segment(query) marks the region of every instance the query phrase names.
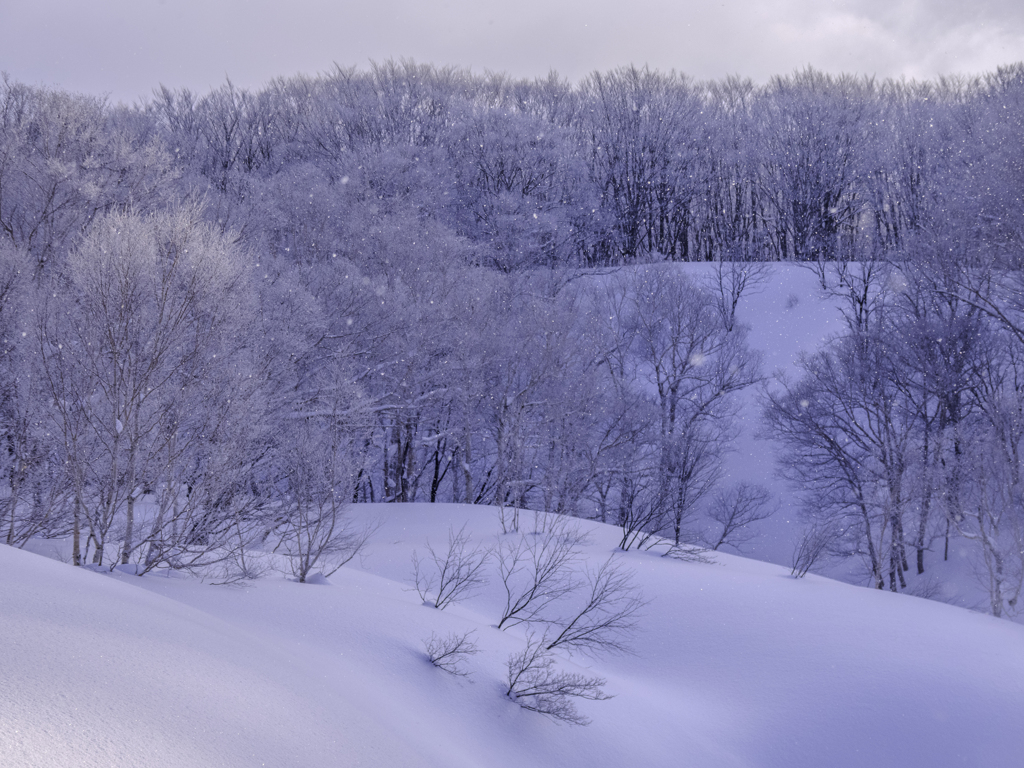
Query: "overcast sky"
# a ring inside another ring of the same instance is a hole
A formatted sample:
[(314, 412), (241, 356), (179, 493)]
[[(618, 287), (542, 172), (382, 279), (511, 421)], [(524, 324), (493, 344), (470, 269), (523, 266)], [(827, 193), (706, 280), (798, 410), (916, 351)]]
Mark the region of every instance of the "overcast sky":
[(159, 84), (205, 92), (230, 77), (240, 87), (255, 88), (278, 76), (327, 71), (335, 65), (366, 67), (370, 61), (409, 58), (419, 62), (504, 72), (520, 77), (542, 77), (552, 70), (575, 82), (591, 72), (632, 64), (683, 72), (701, 80), (736, 74), (760, 81), (810, 65), (826, 71), (924, 79), (951, 73), (978, 73), (1024, 59), (1024, 2), (1017, 0), (783, 0), (774, 2), (687, 0), (363, 0), (0, 0), (0, 70), (20, 81), (97, 94), (128, 102), (147, 97)]

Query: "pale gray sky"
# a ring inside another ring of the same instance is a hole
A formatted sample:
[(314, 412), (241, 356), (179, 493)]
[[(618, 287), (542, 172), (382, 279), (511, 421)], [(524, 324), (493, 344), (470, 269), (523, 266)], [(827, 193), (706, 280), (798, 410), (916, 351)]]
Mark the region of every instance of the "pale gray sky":
[(736, 74), (760, 81), (810, 65), (822, 70), (923, 79), (949, 73), (976, 73), (1024, 59), (1024, 3), (1015, 0), (785, 0), (775, 2), (670, 0), (502, 0), (92, 0), (0, 0), (0, 70), (25, 83), (49, 85), (129, 101), (148, 96), (159, 84), (205, 92), (230, 77), (239, 87), (256, 88), (274, 77), (328, 71), (335, 64), (364, 67), (372, 60), (410, 58), (419, 62), (505, 72), (520, 77), (544, 76), (552, 69), (575, 82), (591, 72), (631, 64), (684, 72), (701, 80)]

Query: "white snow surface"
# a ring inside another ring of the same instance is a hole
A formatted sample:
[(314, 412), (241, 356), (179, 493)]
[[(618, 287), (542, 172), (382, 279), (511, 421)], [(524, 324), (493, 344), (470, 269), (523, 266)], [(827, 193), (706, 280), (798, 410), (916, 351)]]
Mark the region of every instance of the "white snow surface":
[[(737, 308), (737, 320), (749, 328), (748, 345), (762, 354), (762, 372), (769, 387), (775, 375), (782, 374), (795, 381), (800, 375), (797, 363), (801, 354), (816, 352), (826, 340), (843, 333), (845, 325), (835, 297), (822, 290), (817, 275), (810, 269), (793, 264), (774, 264), (768, 283), (750, 288), (742, 297)], [(737, 421), (740, 431), (731, 451), (725, 458), (724, 483), (743, 481), (758, 483), (768, 487), (780, 503), (779, 511), (771, 520), (758, 526), (759, 535), (743, 547), (743, 555), (787, 565), (802, 528), (798, 521), (795, 499), (779, 476), (775, 466), (773, 443), (758, 437), (762, 405), (758, 387), (742, 394)], [(697, 280), (708, 280), (711, 276), (712, 265), (687, 263), (686, 270)]]
[[(442, 611), (425, 605), (412, 586), (412, 551), (444, 548), (449, 529), (466, 525), (476, 542), (490, 547), (500, 538), (497, 511), (488, 507), (411, 504), (354, 506), (353, 520), (381, 522), (363, 557), (315, 584), (299, 584), (279, 570), (243, 586), (217, 586), (177, 575), (98, 571), (68, 566), (65, 545), (36, 542), (33, 548), (49, 557), (0, 545), (0, 765), (21, 768), (196, 768), (267, 766), (272, 768), (399, 767), (669, 766), (724, 767), (1011, 766), (1024, 765), (1024, 626), (951, 605), (859, 587), (812, 575), (796, 581), (787, 567), (720, 553), (712, 564), (680, 562), (637, 551), (618, 555), (648, 602), (626, 655), (593, 657), (557, 655), (560, 668), (604, 677), (610, 700), (578, 704), (590, 726), (568, 726), (521, 708), (504, 696), (507, 658), (524, 647), (526, 627), (497, 630), (503, 598), (492, 561), (487, 589)], [(763, 292), (743, 298), (739, 318), (752, 326), (751, 345), (765, 352), (765, 370), (792, 369), (799, 350), (810, 351), (842, 327), (834, 300), (822, 295), (811, 272), (781, 267)], [(753, 438), (758, 406), (752, 395), (742, 409), (744, 430), (728, 463), (728, 478), (767, 483), (783, 500), (782, 509), (747, 550), (752, 556), (787, 564), (796, 530), (795, 510), (772, 466), (770, 444)], [(468, 679), (449, 675), (428, 663), (423, 644), (430, 635), (474, 630), (480, 653), (467, 660)], [(592, 568), (615, 552), (618, 529), (580, 521), (591, 537), (584, 551)], [(932, 568), (954, 583), (970, 570), (952, 562)], [(534, 529), (534, 513), (523, 513), (523, 531)]]
[[(562, 668), (605, 676), (611, 700), (579, 704), (591, 726), (562, 726), (503, 697), (506, 658), (525, 644), (523, 627), (499, 631), (500, 586), (494, 578), (482, 593), (442, 611), (425, 605), (411, 586), (411, 550), (444, 544), (449, 527), (466, 525), (478, 542), (491, 545), (500, 536), (496, 510), (486, 507), (413, 504), (357, 507), (353, 514), (383, 523), (360, 565), (349, 565), (319, 584), (301, 584), (277, 574), (243, 586), (215, 586), (192, 579), (89, 571), (9, 547), (0, 547), (0, 648), (4, 648), (0, 693), (0, 763), (13, 766), (261, 766), (313, 768), (317, 766), (701, 766), (1011, 766), (1024, 754), (1024, 626), (937, 602), (856, 587), (813, 575), (797, 581), (782, 567), (720, 553), (713, 564), (688, 563), (635, 552), (620, 555), (649, 602), (632, 642), (633, 654), (592, 659), (559, 657)], [(422, 642), (431, 635), (473, 629), (481, 652), (468, 660), (469, 679), (453, 677), (428, 663)], [(592, 537), (586, 555), (596, 564), (614, 551), (616, 529), (581, 521)], [(525, 531), (533, 528), (533, 514), (524, 514)]]

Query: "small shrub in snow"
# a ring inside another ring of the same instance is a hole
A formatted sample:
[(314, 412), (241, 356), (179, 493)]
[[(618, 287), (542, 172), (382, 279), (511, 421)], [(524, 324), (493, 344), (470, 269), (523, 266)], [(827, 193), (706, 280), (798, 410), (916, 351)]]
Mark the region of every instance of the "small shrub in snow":
[(300, 583), (305, 583), (316, 566), (326, 576), (330, 576), (358, 555), (379, 526), (372, 524), (359, 528), (352, 527), (345, 513), (345, 506), (334, 503), (334, 497), (330, 496), (327, 502), (318, 499), (306, 504), (296, 504), (279, 528), (281, 539), (275, 550), (280, 552), (288, 558), (292, 572)]
[(477, 654), (479, 650), (475, 642), (470, 639), (474, 631), (469, 631), (461, 634), (455, 633), (442, 637), (433, 633), (429, 639), (424, 641), (428, 660), (436, 667), (457, 676), (468, 677), (468, 673), (460, 665), (467, 660), (468, 656)]
[(635, 627), (635, 619), (645, 603), (639, 590), (632, 582), (632, 574), (626, 570), (613, 558), (609, 558), (595, 570), (587, 569), (583, 582), (586, 597), (567, 617), (551, 622), (553, 638), (548, 641), (546, 646), (548, 650), (559, 647), (592, 655), (611, 652), (626, 653), (625, 640)]
[(669, 541), (663, 540), (664, 551), (662, 552), (661, 557), (692, 563), (709, 564), (713, 564), (717, 562), (709, 550), (697, 545), (683, 543), (676, 545)]
[(796, 578), (802, 578), (820, 561), (828, 555), (838, 537), (838, 533), (833, 526), (816, 524), (806, 530), (794, 550), (791, 574)]
[(549, 524), (544, 532), (519, 536), (500, 543), (496, 551), (499, 573), (505, 593), (505, 606), (497, 626), (502, 630), (521, 624), (545, 626), (548, 638), (546, 650), (562, 647), (567, 650), (591, 654), (626, 651), (625, 639), (634, 628), (636, 616), (645, 603), (640, 591), (633, 583), (631, 574), (613, 556), (595, 569), (577, 567), (583, 557), (578, 546), (585, 542), (585, 536), (578, 527), (562, 522)]
[(771, 492), (762, 485), (745, 482), (740, 482), (716, 494), (711, 503), (708, 512), (709, 518), (717, 524), (714, 530), (706, 533), (703, 543), (716, 552), (721, 546), (730, 546), (741, 552), (741, 545), (755, 537), (751, 529), (754, 524), (771, 517), (775, 510), (771, 505)]
[(426, 546), (430, 558), (422, 562), (417, 553), (413, 552), (414, 581), (417, 592), (424, 602), (429, 602), (428, 594), (437, 594), (432, 603), (438, 609), (467, 598), (487, 583), (483, 570), (490, 553), (485, 547), (472, 547), (465, 525), (457, 532), (449, 529), (447, 551), (442, 554), (434, 550), (428, 542)]
[(579, 725), (587, 725), (590, 721), (577, 711), (574, 699), (603, 700), (612, 698), (603, 692), (605, 679), (557, 670), (546, 638), (538, 639), (529, 636), (524, 651), (511, 655), (507, 663), (508, 673), (506, 695), (525, 709), (549, 716), (558, 721)]
[(581, 556), (577, 546), (581, 539), (578, 529), (567, 525), (551, 526), (545, 533), (520, 535), (501, 542), (496, 551), (499, 573), (505, 593), (505, 605), (497, 627), (502, 630), (526, 622), (545, 622), (544, 609), (578, 589), (581, 583), (574, 573), (574, 566)]
[[(744, 294), (761, 292), (771, 276), (771, 266), (768, 262), (752, 260), (737, 261), (730, 259), (716, 261), (707, 283), (726, 330), (731, 332), (736, 324), (736, 311), (739, 301)], [(731, 254), (732, 259), (741, 254)]]
[(519, 533), (519, 515), (520, 509), (516, 506), (507, 506), (503, 503), (500, 503), (497, 508), (498, 512), (498, 517), (502, 534)]

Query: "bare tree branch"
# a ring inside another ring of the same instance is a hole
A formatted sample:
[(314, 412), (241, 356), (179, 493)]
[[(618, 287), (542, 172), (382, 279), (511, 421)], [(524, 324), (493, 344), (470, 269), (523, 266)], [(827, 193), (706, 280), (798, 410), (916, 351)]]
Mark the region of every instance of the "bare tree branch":
[(413, 552), (414, 579), (417, 592), (424, 602), (429, 602), (428, 594), (437, 592), (432, 604), (439, 609), (444, 609), (447, 605), (464, 600), (484, 586), (487, 580), (483, 570), (491, 554), (486, 548), (470, 546), (470, 537), (464, 524), (457, 533), (449, 527), (447, 552), (441, 554), (434, 550), (427, 541), (426, 547), (434, 572), (427, 574), (417, 552)]
[(468, 677), (469, 673), (461, 667), (469, 656), (479, 653), (478, 645), (469, 638), (475, 631), (468, 631), (460, 634), (452, 633), (442, 637), (432, 633), (430, 638), (424, 641), (428, 660), (436, 667), (456, 676)]
[(612, 697), (603, 692), (604, 679), (581, 674), (557, 671), (551, 651), (546, 648), (546, 638), (536, 639), (530, 635), (523, 651), (511, 655), (507, 663), (508, 674), (506, 695), (525, 709), (549, 716), (558, 721), (579, 725), (587, 725), (591, 721), (579, 713), (573, 700), (579, 698), (590, 700), (606, 700)]

